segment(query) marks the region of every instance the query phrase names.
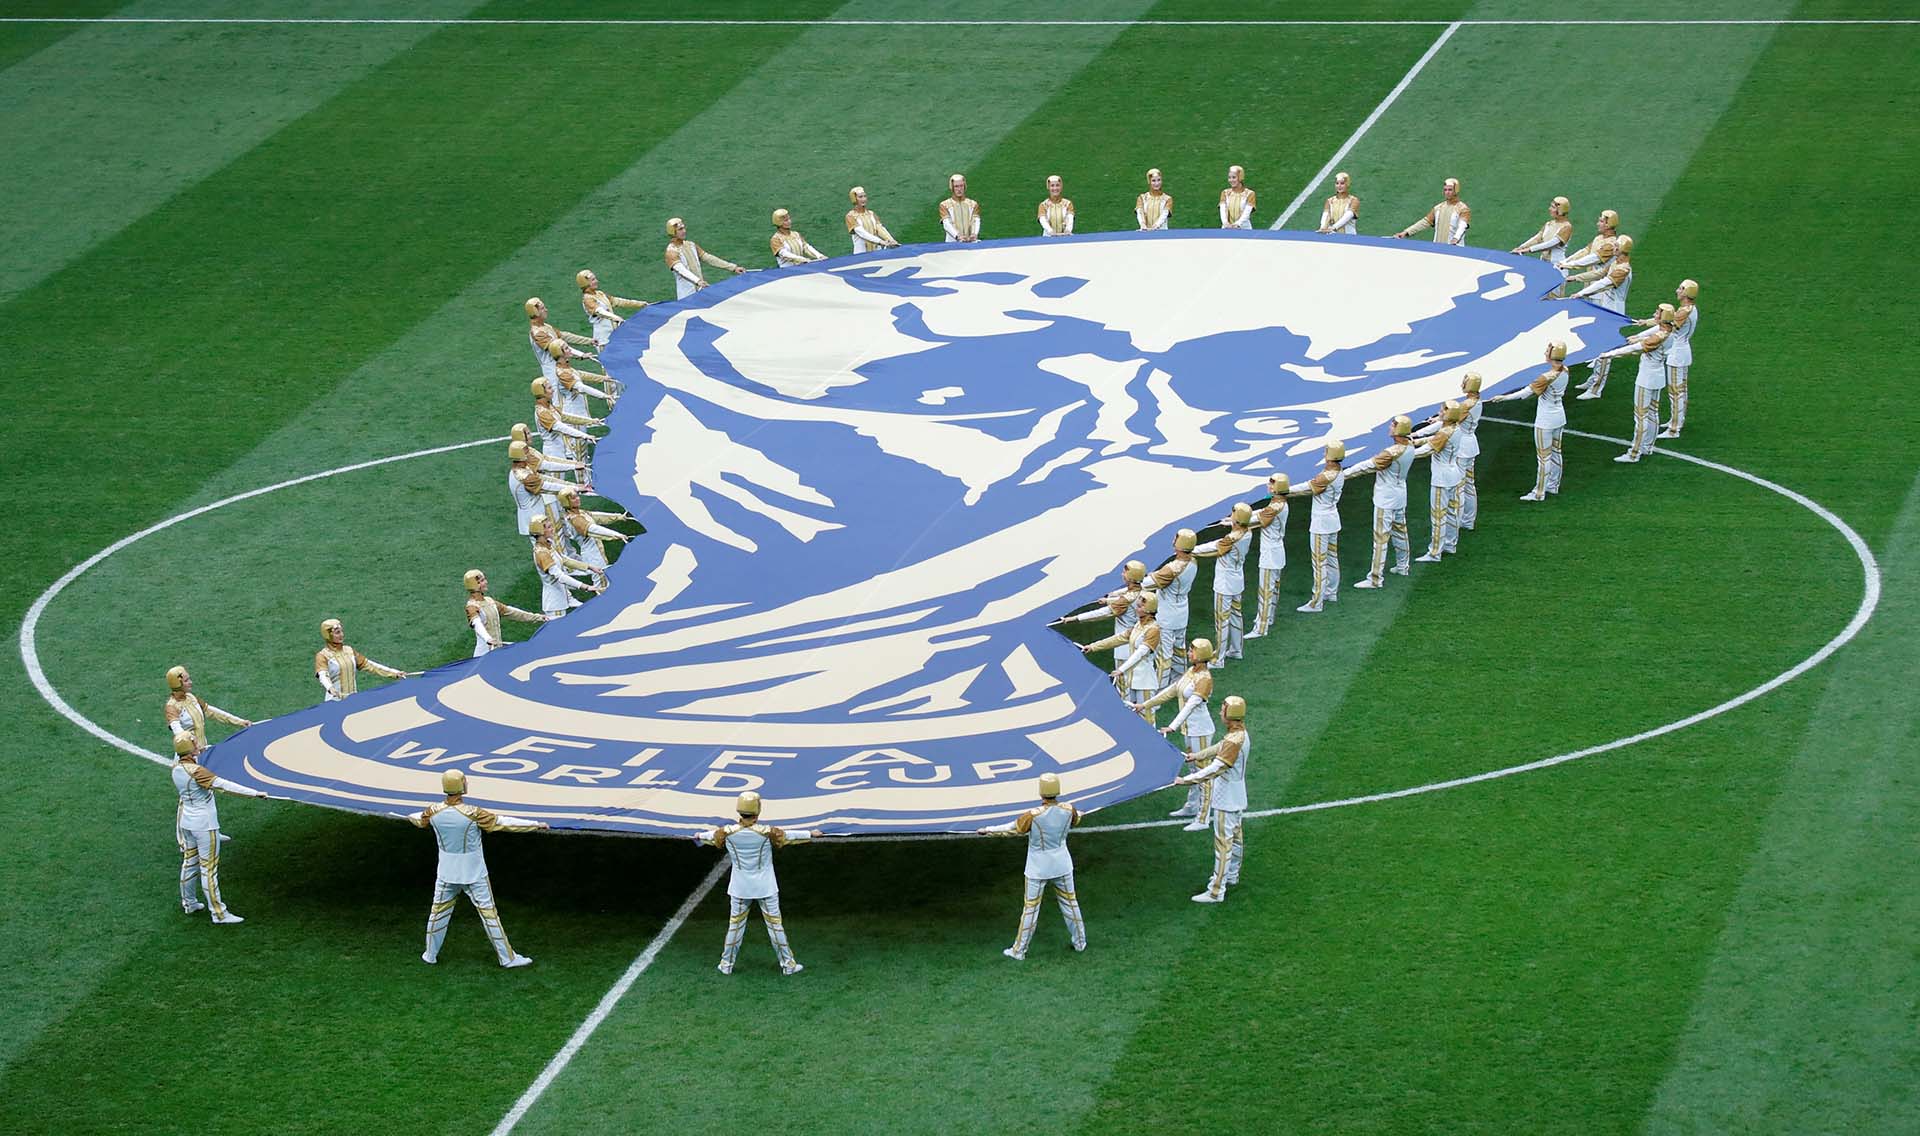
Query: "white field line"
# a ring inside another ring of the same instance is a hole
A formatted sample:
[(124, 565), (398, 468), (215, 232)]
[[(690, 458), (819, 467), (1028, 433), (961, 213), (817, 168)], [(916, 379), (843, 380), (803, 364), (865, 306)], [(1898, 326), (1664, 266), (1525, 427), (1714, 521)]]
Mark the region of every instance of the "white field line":
[(165, 766), (173, 760), (119, 737), (78, 712), (56, 690), (46, 676), (37, 652), (37, 626), (50, 603), (85, 573), (132, 544), (178, 524), (232, 504), (310, 482), (393, 463), (507, 441), (506, 437), (481, 439), (360, 462), (299, 477), (236, 494), (171, 517), (125, 537), (100, 550), (64, 574), (35, 599), (25, 615), (19, 634), (19, 654), (32, 684), (43, 699), (67, 719), (101, 741), (123, 751)]
[(609, 1016), (638, 979), (652, 964), (660, 953), (714, 887), (728, 867), (729, 861), (722, 857), (714, 866), (616, 982), (610, 988), (493, 1130), (493, 1136), (504, 1136), (512, 1131)]
[(578, 25), (584, 27), (850, 27), (1002, 28), (1017, 27), (1162, 27), (1185, 28), (1228, 27), (1375, 27), (1458, 26), (1627, 27), (1650, 26), (1710, 27), (1781, 26), (1879, 26), (1920, 25), (1920, 19), (1572, 19), (1358, 20), (1258, 19), (1168, 20), (1035, 19), (1017, 20), (922, 19), (762, 19), (530, 18), (522, 19), (476, 18), (178, 17), (104, 17), (0, 17), (0, 24), (257, 25), (381, 26), (404, 25), (509, 27)]
[(1346, 157), (1360, 140), (1394, 103), (1439, 51), (1462, 26), (1461, 21), (1448, 24), (1436, 40), (1364, 120), (1270, 226), (1271, 230), (1280, 230), (1312, 194)]

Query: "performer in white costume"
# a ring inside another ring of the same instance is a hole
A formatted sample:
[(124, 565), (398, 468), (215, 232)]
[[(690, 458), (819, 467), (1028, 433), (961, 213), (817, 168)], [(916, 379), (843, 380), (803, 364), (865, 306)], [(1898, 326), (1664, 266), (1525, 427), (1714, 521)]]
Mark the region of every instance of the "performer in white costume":
[(870, 209), (867, 194), (863, 187), (856, 186), (849, 189), (849, 200), (853, 207), (845, 216), (845, 221), (855, 255), (880, 249), (899, 247), (899, 243), (890, 233), (876, 213)]
[(581, 270), (576, 275), (576, 281), (582, 292), (582, 305), (592, 330), (592, 341), (596, 349), (605, 347), (613, 330), (623, 322), (623, 318), (617, 314), (616, 309), (638, 310), (648, 306), (646, 301), (635, 300), (611, 295), (601, 289), (597, 275), (591, 270)]
[(1532, 490), (1520, 498), (1524, 501), (1543, 501), (1547, 495), (1559, 493), (1563, 468), (1562, 434), (1566, 419), (1563, 403), (1570, 376), (1564, 362), (1567, 352), (1566, 343), (1555, 341), (1548, 344), (1545, 358), (1549, 368), (1526, 386), (1490, 401), (1498, 402), (1535, 397), (1539, 400), (1533, 429), (1537, 463), (1536, 483)]
[(464, 573), (463, 580), (467, 595), (464, 611), (468, 623), (474, 631), (476, 638), (472, 657), (477, 658), (507, 645), (502, 636), (501, 620), (505, 618), (523, 622), (544, 623), (549, 617), (519, 609), (494, 598), (488, 594), (488, 580), (480, 569), (471, 569)]
[[(534, 537), (533, 558), (542, 585), (542, 614), (551, 619), (560, 617), (581, 603), (571, 593), (575, 591), (586, 591), (597, 594), (604, 590), (604, 570), (594, 568), (585, 562), (565, 555), (555, 544), (553, 538), (557, 530), (553, 521), (541, 512), (530, 520), (529, 535)], [(567, 569), (594, 574), (595, 580), (583, 579), (570, 574)]]
[(940, 202), (937, 212), (947, 243), (970, 243), (979, 240), (981, 221), (978, 203), (967, 196), (967, 184), (964, 175), (956, 173), (949, 177), (950, 196)]
[(603, 419), (568, 412), (553, 405), (552, 381), (540, 377), (531, 381), (530, 390), (535, 402), (534, 428), (539, 440), (542, 454), (547, 460), (579, 461), (584, 465), (591, 465), (588, 456), (599, 437), (587, 432), (583, 427), (605, 425)]
[[(550, 391), (558, 408), (565, 413), (582, 417), (592, 417), (588, 397), (601, 399), (610, 411), (617, 401), (619, 394), (619, 384), (608, 376), (592, 372), (582, 372), (563, 361), (558, 365)], [(585, 382), (589, 377), (602, 385), (596, 387)]]
[(1139, 231), (1163, 231), (1168, 228), (1175, 200), (1163, 191), (1163, 178), (1160, 170), (1156, 168), (1147, 171), (1148, 191), (1136, 197), (1135, 213)]
[(1549, 217), (1538, 232), (1509, 251), (1518, 254), (1537, 254), (1539, 258), (1557, 266), (1564, 260), (1573, 229), (1572, 223), (1567, 218), (1570, 207), (1569, 199), (1562, 196), (1553, 198), (1549, 206)]
[(324, 690), (324, 701), (340, 701), (357, 691), (357, 672), (363, 670), (390, 679), (417, 677), (421, 672), (407, 672), (392, 668), (371, 659), (344, 642), (343, 626), (340, 620), (330, 618), (321, 623), (323, 646), (314, 657), (315, 676)]
[(742, 266), (710, 253), (687, 237), (687, 227), (681, 218), (675, 217), (667, 221), (665, 230), (670, 239), (664, 251), (664, 262), (673, 278), (677, 299), (682, 299), (708, 286), (703, 267), (708, 265), (728, 270), (737, 275), (747, 271)]
[(253, 722), (212, 705), (195, 693), (192, 678), (186, 666), (177, 664), (165, 673), (169, 694), (163, 708), (163, 718), (173, 736), (190, 732), (202, 749), (210, 744), (206, 731), (206, 722), (209, 717), (222, 723), (240, 728), (251, 726)]
[(1214, 669), (1222, 669), (1229, 658), (1243, 658), (1245, 564), (1253, 539), (1251, 507), (1244, 503), (1234, 504), (1228, 519), (1229, 531), (1209, 546), (1196, 548), (1194, 556), (1215, 559), (1214, 578), (1214, 612), (1216, 655), (1211, 664)]
[[(1407, 525), (1407, 476), (1415, 456), (1411, 433), (1412, 425), (1409, 416), (1397, 415), (1390, 425), (1392, 442), (1355, 471), (1369, 471), (1375, 478), (1372, 494), (1372, 552), (1368, 576), (1354, 584), (1359, 589), (1383, 588), (1385, 572), (1406, 576), (1410, 573), (1410, 543)], [(1389, 545), (1395, 554), (1396, 564), (1389, 570), (1387, 566)]]
[[(1173, 681), (1136, 708), (1151, 716), (1158, 705), (1170, 699), (1178, 699), (1179, 709), (1170, 723), (1160, 729), (1163, 734), (1181, 731), (1189, 764), (1193, 765), (1195, 756), (1211, 745), (1215, 728), (1208, 706), (1213, 690), (1213, 677), (1208, 664), (1214, 654), (1211, 641), (1196, 638), (1191, 647), (1191, 665)], [(1186, 801), (1168, 815), (1174, 817), (1192, 817), (1185, 830), (1196, 831), (1205, 827), (1209, 821), (1211, 782), (1189, 785)]]
[(724, 850), (732, 866), (728, 889), (730, 910), (721, 959), (717, 968), (723, 974), (732, 974), (752, 905), (758, 904), (783, 975), (794, 975), (804, 970), (791, 951), (781, 913), (772, 852), (789, 844), (809, 841), (816, 833), (803, 829), (786, 830), (760, 822), (761, 798), (755, 791), (739, 794), (736, 805), (740, 821), (694, 834), (693, 841)]
[(1238, 165), (1231, 165), (1228, 171), (1228, 186), (1220, 192), (1219, 213), (1221, 228), (1251, 230), (1251, 219), (1256, 207), (1256, 192), (1244, 185), (1244, 168)]
[[(1561, 294), (1568, 294), (1572, 289), (1574, 273), (1591, 268), (1602, 275), (1618, 253), (1619, 231), (1619, 214), (1609, 208), (1599, 214), (1595, 221), (1596, 234), (1585, 247), (1577, 252), (1570, 252), (1557, 264), (1563, 274), (1569, 277), (1568, 284), (1561, 289)], [(1606, 369), (1611, 364), (1597, 361), (1588, 379), (1577, 388), (1583, 394), (1595, 386), (1596, 380), (1603, 386)]]
[(1058, 237), (1072, 235), (1074, 224), (1074, 207), (1072, 201), (1063, 196), (1063, 179), (1058, 175), (1050, 175), (1046, 180), (1047, 196), (1037, 206), (1037, 218), (1042, 237)]
[(435, 965), (459, 895), (465, 894), (477, 912), (502, 968), (526, 967), (534, 960), (513, 950), (507, 938), (498, 913), (483, 852), (483, 833), (537, 831), (550, 827), (544, 822), (499, 814), (462, 802), (468, 786), (464, 772), (446, 769), (441, 776), (444, 800), (406, 818), (418, 827), (431, 829), (437, 845), (437, 870), (425, 936), (424, 962)]
[(1478, 372), (1468, 372), (1463, 376), (1461, 404), (1464, 412), (1458, 427), (1461, 436), (1459, 460), (1462, 476), (1460, 492), (1459, 527), (1460, 531), (1473, 531), (1477, 525), (1477, 498), (1476, 461), (1481, 448), (1477, 438), (1477, 428), (1485, 411), (1481, 396), (1483, 378)]
[[(1622, 235), (1614, 241), (1614, 256), (1602, 266), (1570, 276), (1570, 283), (1584, 283), (1584, 287), (1574, 293), (1574, 298), (1589, 299), (1603, 308), (1624, 315), (1633, 273), (1630, 258), (1634, 243), (1631, 237)], [(1576, 397), (1582, 401), (1602, 397), (1613, 355), (1604, 353), (1593, 361), (1590, 376)]]
[(1129, 704), (1151, 724), (1153, 720), (1153, 711), (1142, 706), (1159, 687), (1162, 679), (1159, 663), (1161, 631), (1157, 622), (1158, 592), (1142, 590), (1135, 604), (1135, 621), (1131, 630), (1082, 647), (1084, 655), (1108, 648), (1115, 648), (1116, 664), (1110, 673), (1122, 693), (1131, 700)]
[(1615, 458), (1616, 462), (1633, 463), (1654, 452), (1659, 423), (1659, 401), (1666, 384), (1667, 348), (1676, 311), (1672, 305), (1662, 303), (1657, 309), (1654, 326), (1632, 337), (1626, 344), (1602, 354), (1601, 360), (1638, 354), (1639, 364), (1635, 382), (1634, 425), (1633, 439), (1628, 450)]
[(1415, 233), (1432, 228), (1435, 242), (1458, 246), (1464, 245), (1466, 235), (1471, 223), (1471, 207), (1459, 198), (1460, 185), (1457, 179), (1448, 178), (1443, 181), (1443, 198), (1420, 220), (1395, 234), (1396, 238), (1406, 238)]
[(827, 259), (825, 255), (808, 243), (803, 236), (792, 228), (791, 214), (786, 208), (774, 210), (771, 217), (775, 230), (769, 241), (778, 268)]
[(237, 924), (245, 920), (225, 907), (218, 884), (220, 834), (217, 807), (213, 795), (216, 790), (248, 797), (266, 797), (266, 793), (220, 778), (197, 762), (202, 747), (191, 731), (174, 735), (173, 748), (176, 758), (171, 768), (171, 778), (177, 793), (176, 838), (182, 857), (178, 894), (185, 914), (208, 910), (213, 924)]
[(537, 454), (527, 442), (517, 439), (509, 443), (508, 453), (510, 464), (508, 487), (515, 506), (517, 532), (532, 537), (531, 521), (537, 516), (558, 515), (558, 502), (555, 493), (557, 479), (548, 478), (535, 463)]
[(1350, 193), (1351, 180), (1346, 171), (1335, 174), (1335, 194), (1325, 199), (1320, 224), (1316, 232), (1356, 235), (1361, 203), (1359, 198)]
[(583, 509), (578, 491), (565, 487), (557, 493), (563, 512), (563, 533), (571, 547), (577, 551), (578, 559), (597, 571), (604, 572), (609, 565), (605, 542), (612, 539), (623, 544), (631, 540), (629, 535), (605, 526), (618, 521), (632, 521), (632, 517), (624, 512), (592, 511)]
[(1135, 607), (1146, 573), (1144, 562), (1127, 561), (1121, 571), (1122, 579), (1120, 588), (1105, 595), (1097, 605), (1081, 613), (1056, 620), (1052, 625), (1058, 626), (1070, 623), (1090, 623), (1110, 619), (1114, 621), (1114, 634), (1123, 640), (1136, 621)]
[(1460, 452), (1464, 437), (1459, 427), (1466, 411), (1457, 400), (1449, 400), (1444, 404), (1440, 427), (1423, 441), (1416, 454), (1430, 458), (1431, 487), (1430, 492), (1430, 518), (1431, 532), (1429, 549), (1415, 561), (1425, 563), (1438, 562), (1444, 554), (1457, 551), (1458, 528), (1463, 474), (1460, 464)]
[(594, 357), (579, 348), (593, 346), (593, 341), (585, 336), (562, 330), (547, 322), (547, 303), (536, 295), (526, 302), (527, 316), (527, 342), (533, 349), (533, 362), (539, 366), (542, 375), (552, 379), (556, 360), (589, 359)]
[(1291, 491), (1290, 479), (1284, 474), (1275, 474), (1268, 478), (1269, 497), (1266, 502), (1253, 513), (1250, 526), (1259, 532), (1259, 554), (1255, 624), (1247, 639), (1260, 639), (1271, 629), (1281, 580), (1285, 564), (1285, 532), (1289, 511), (1288, 495)]
[(1223, 901), (1228, 887), (1239, 882), (1245, 847), (1243, 821), (1247, 806), (1246, 775), (1251, 743), (1245, 724), (1246, 703), (1240, 696), (1228, 696), (1222, 704), (1227, 729), (1222, 739), (1192, 756), (1199, 768), (1175, 780), (1177, 784), (1212, 784), (1214, 867), (1206, 889), (1192, 898), (1195, 902), (1216, 903)]
[(1190, 618), (1190, 593), (1198, 569), (1193, 555), (1198, 539), (1193, 529), (1180, 529), (1174, 537), (1174, 556), (1144, 579), (1143, 587), (1155, 590), (1160, 598), (1157, 622), (1161, 624), (1162, 673), (1171, 674), (1187, 668), (1187, 637)]
[(1338, 554), (1341, 523), (1338, 508), (1347, 475), (1342, 468), (1346, 453), (1344, 443), (1335, 441), (1325, 447), (1323, 469), (1304, 486), (1291, 491), (1290, 496), (1312, 496), (1309, 533), (1313, 573), (1312, 588), (1309, 599), (1295, 610), (1305, 613), (1321, 612), (1327, 602), (1337, 602), (1340, 574)]
[(1061, 786), (1058, 774), (1044, 773), (1037, 779), (1041, 804), (1026, 811), (1007, 824), (978, 830), (985, 835), (1025, 835), (1028, 839), (1028, 853), (1024, 873), (1026, 881), (1024, 903), (1015, 942), (1002, 953), (1018, 962), (1026, 957), (1037, 923), (1040, 907), (1048, 887), (1052, 888), (1067, 926), (1074, 951), (1086, 950), (1085, 926), (1074, 885), (1072, 859), (1067, 845), (1070, 829), (1081, 822), (1082, 814), (1071, 805), (1058, 802)]
[[(1668, 418), (1658, 436), (1662, 438), (1679, 438), (1686, 419), (1689, 374), (1692, 359), (1691, 342), (1699, 317), (1696, 301), (1700, 285), (1695, 280), (1682, 280), (1676, 289), (1677, 305), (1671, 331), (1666, 346), (1667, 393), (1669, 400)], [(1639, 322), (1646, 324), (1657, 322), (1657, 316)]]

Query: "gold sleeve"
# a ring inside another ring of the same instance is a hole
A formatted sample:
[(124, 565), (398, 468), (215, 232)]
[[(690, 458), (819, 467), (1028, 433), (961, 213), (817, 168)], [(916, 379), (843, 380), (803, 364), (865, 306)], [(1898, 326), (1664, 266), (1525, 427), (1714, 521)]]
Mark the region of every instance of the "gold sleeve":
[(202, 789), (210, 789), (214, 786), (215, 774), (209, 769), (196, 763), (190, 771), (191, 779)]
[(469, 806), (462, 810), (476, 825), (486, 832), (496, 831), (500, 827), (497, 815), (489, 810), (475, 806)]
[(1194, 690), (1203, 700), (1211, 697), (1214, 687), (1213, 677), (1210, 671), (1196, 675), (1193, 684)]
[(1152, 577), (1157, 587), (1164, 587), (1170, 584), (1178, 577), (1184, 566), (1183, 562), (1176, 559), (1167, 562), (1153, 572)]
[(1222, 741), (1218, 752), (1214, 757), (1223, 764), (1230, 767), (1236, 765), (1242, 750), (1241, 738), (1244, 735), (1230, 734)]
[(610, 296), (612, 306), (639, 310), (648, 306), (648, 302), (615, 296)]
[(785, 847), (790, 840), (784, 830), (777, 826), (767, 826), (765, 834), (774, 848), (779, 849)]
[(544, 616), (523, 610), (500, 601), (496, 601), (497, 608), (501, 615), (514, 620), (526, 622), (543, 622)]
[(1157, 622), (1147, 628), (1143, 636), (1144, 644), (1150, 649), (1157, 650), (1161, 641), (1161, 630)]
[(1035, 815), (1035, 811), (1030, 809), (1020, 815), (1014, 822), (1014, 830), (1016, 834), (1026, 834), (1030, 832)]

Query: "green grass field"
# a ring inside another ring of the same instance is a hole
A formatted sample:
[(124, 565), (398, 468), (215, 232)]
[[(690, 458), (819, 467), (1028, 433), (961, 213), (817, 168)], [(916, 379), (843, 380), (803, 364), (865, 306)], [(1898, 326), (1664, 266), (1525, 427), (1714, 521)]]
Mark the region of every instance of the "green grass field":
[[(755, 925), (736, 976), (714, 973), (725, 904), (709, 896), (527, 1113), (518, 1131), (896, 1131), (1761, 1132), (1920, 1132), (1919, 467), (1911, 441), (1915, 300), (1899, 211), (1920, 175), (1920, 25), (1584, 25), (1464, 23), (1347, 156), (1369, 234), (1412, 222), (1451, 174), (1474, 207), (1473, 245), (1511, 247), (1566, 193), (1580, 234), (1609, 206), (1636, 238), (1636, 316), (1690, 275), (1704, 283), (1686, 452), (1775, 480), (1857, 528), (1885, 572), (1879, 608), (1859, 636), (1807, 675), (1707, 723), (1556, 768), (1406, 799), (1250, 820), (1246, 881), (1222, 908), (1197, 908), (1209, 839), (1167, 828), (1083, 834), (1074, 849), (1093, 947), (1073, 956), (1050, 905), (1027, 963), (1001, 958), (1019, 910), (1020, 850), (1009, 842), (828, 843), (784, 854), (783, 905), (806, 974), (782, 980)], [(500, 435), (526, 412), (522, 298), (539, 293), (578, 331), (572, 272), (590, 264), (617, 294), (670, 298), (659, 224), (677, 214), (718, 254), (759, 264), (774, 205), (832, 254), (847, 185), (859, 182), (903, 241), (933, 240), (945, 174), (965, 169), (992, 236), (1027, 234), (1046, 173), (1063, 173), (1083, 231), (1126, 227), (1145, 167), (1164, 168), (1183, 224), (1209, 227), (1226, 164), (1244, 163), (1270, 223), (1455, 19), (1900, 19), (1910, 5), (1862, 0), (1527, 5), (1358, 0), (1337, 18), (1434, 24), (1203, 26), (1167, 21), (1328, 17), (1281, 0), (977, 3), (932, 15), (1119, 21), (1095, 26), (595, 25), (514, 21), (614, 16), (896, 20), (930, 12), (888, 0), (646, 5), (241, 0), (15, 3), (4, 16), (477, 17), (506, 23), (0, 23), (0, 356), (12, 360), (6, 631), (60, 574), (125, 534), (233, 493), (357, 461)], [(162, 771), (80, 732), (34, 691), (17, 650), (0, 656), (8, 790), (0, 799), (0, 1132), (489, 1130), (712, 869), (713, 856), (677, 842), (551, 836), (495, 837), (488, 854), (508, 931), (536, 966), (503, 973), (463, 908), (438, 968), (417, 961), (434, 855), (412, 827), (289, 804), (225, 801), (224, 891), (246, 925), (214, 928), (177, 910), (170, 788)], [(1430, 783), (1592, 747), (1687, 716), (1753, 688), (1826, 644), (1862, 603), (1862, 566), (1832, 526), (1752, 483), (1672, 459), (1618, 467), (1613, 444), (1569, 438), (1566, 493), (1547, 506), (1518, 503), (1534, 474), (1524, 431), (1486, 426), (1481, 523), (1458, 558), (1304, 617), (1305, 573), (1289, 569), (1280, 624), (1225, 681), (1254, 707), (1254, 808), (1298, 805)], [(79, 578), (40, 619), (39, 658), (62, 697), (105, 729), (158, 749), (164, 669), (184, 660), (213, 702), (258, 718), (309, 704), (316, 623), (334, 614), (376, 659), (420, 669), (466, 652), (459, 572), (483, 566), (503, 599), (537, 602), (525, 545), (507, 530), (496, 447), (478, 447), (319, 481), (224, 508), (142, 540)], [(1575, 429), (1630, 433), (1630, 372), (1599, 402), (1569, 403)], [(1350, 492), (1345, 573), (1363, 571), (1366, 494)], [(1095, 825), (1160, 818), (1164, 794), (1098, 814)]]

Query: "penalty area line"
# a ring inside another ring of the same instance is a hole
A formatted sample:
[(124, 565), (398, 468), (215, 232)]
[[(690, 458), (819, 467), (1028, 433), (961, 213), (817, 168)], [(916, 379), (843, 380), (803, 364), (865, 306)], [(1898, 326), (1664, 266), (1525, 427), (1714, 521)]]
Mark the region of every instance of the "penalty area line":
[(716, 885), (730, 863), (723, 856), (715, 865), (601, 999), (492, 1131), (492, 1136), (505, 1136), (514, 1129), (606, 1020), (642, 974), (650, 967), (664, 948)]

